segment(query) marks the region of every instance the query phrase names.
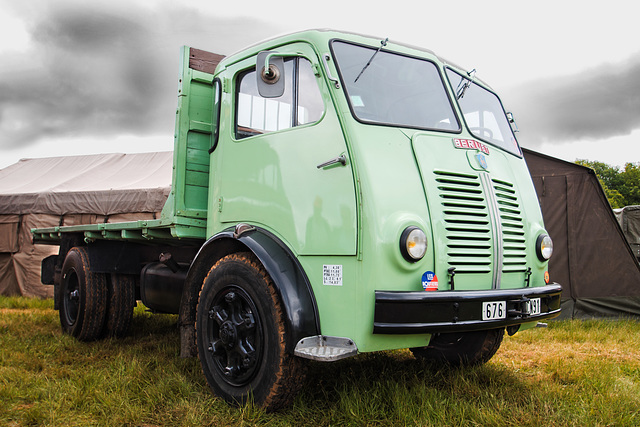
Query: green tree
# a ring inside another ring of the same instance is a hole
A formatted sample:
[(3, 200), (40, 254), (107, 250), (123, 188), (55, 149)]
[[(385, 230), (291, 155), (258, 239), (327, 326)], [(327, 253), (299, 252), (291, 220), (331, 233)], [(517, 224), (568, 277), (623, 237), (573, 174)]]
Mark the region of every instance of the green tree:
[(640, 205), (640, 163), (626, 163), (623, 170), (605, 163), (596, 161), (580, 160), (576, 160), (576, 164), (588, 167), (594, 170), (612, 207), (617, 208), (632, 205)]
[(620, 174), (622, 179), (622, 183), (618, 190), (623, 197), (625, 202), (625, 206), (632, 205), (640, 205), (640, 163), (626, 163), (624, 169)]

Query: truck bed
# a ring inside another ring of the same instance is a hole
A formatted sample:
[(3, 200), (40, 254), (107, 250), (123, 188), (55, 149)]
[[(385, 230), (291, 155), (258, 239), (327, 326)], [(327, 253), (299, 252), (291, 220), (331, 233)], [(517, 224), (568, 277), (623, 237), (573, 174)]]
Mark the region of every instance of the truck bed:
[(106, 240), (133, 241), (138, 242), (170, 244), (183, 244), (185, 240), (192, 240), (203, 241), (206, 237), (206, 221), (202, 220), (184, 217), (175, 217), (171, 219), (142, 220), (118, 223), (108, 223), (42, 228), (32, 230), (34, 243), (59, 245), (64, 233), (83, 234), (85, 241)]

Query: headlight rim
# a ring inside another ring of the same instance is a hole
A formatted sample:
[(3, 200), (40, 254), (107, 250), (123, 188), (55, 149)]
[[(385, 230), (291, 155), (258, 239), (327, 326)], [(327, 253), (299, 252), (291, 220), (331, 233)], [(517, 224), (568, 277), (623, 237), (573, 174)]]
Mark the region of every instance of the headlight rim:
[[(541, 233), (538, 237), (536, 241), (536, 255), (540, 261), (545, 262), (549, 260), (553, 255), (553, 241), (549, 234), (545, 233)], [(544, 257), (542, 245), (545, 239), (549, 239), (550, 246), (551, 252), (548, 257)]]
[[(418, 226), (413, 225), (405, 228), (402, 233), (400, 239), (400, 250), (405, 260), (413, 264), (418, 262), (423, 259), (427, 252), (428, 246), (427, 236), (423, 229)], [(408, 239), (412, 232), (417, 231), (423, 234), (424, 240), (424, 250), (420, 256), (416, 258), (410, 252), (407, 246)]]

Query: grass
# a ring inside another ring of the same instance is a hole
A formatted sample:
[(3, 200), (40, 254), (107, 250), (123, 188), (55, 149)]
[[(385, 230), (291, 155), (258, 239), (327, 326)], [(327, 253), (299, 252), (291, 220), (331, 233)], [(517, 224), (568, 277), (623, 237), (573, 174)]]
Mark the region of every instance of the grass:
[(291, 425), (460, 426), (640, 426), (640, 323), (633, 321), (566, 321), (549, 323), (549, 328), (529, 330), (506, 338), (496, 356), (485, 366), (463, 370), (433, 370), (417, 360), (407, 350), (367, 354), (333, 363), (310, 363), (306, 384), (291, 408), (269, 415), (256, 407), (231, 408), (211, 394), (195, 359), (180, 359), (176, 316), (148, 314), (140, 306), (136, 310), (132, 329), (124, 339), (81, 343), (61, 333), (58, 317), (51, 300), (0, 297), (0, 425), (13, 426), (43, 425), (64, 426), (104, 425), (109, 426)]

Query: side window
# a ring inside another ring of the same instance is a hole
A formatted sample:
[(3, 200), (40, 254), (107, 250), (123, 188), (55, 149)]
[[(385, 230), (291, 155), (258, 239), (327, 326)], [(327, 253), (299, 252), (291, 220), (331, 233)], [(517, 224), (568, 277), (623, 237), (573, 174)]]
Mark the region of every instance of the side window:
[(318, 121), (324, 112), (324, 105), (310, 62), (304, 58), (296, 58), (285, 61), (285, 92), (280, 98), (262, 98), (258, 93), (256, 82), (256, 70), (246, 72), (240, 75), (238, 83), (236, 123), (236, 138), (240, 139), (252, 136), (281, 130)]

